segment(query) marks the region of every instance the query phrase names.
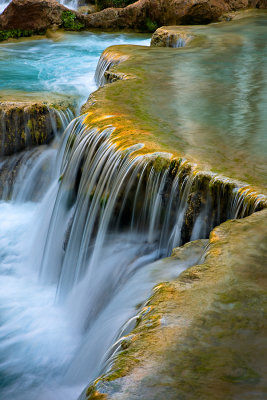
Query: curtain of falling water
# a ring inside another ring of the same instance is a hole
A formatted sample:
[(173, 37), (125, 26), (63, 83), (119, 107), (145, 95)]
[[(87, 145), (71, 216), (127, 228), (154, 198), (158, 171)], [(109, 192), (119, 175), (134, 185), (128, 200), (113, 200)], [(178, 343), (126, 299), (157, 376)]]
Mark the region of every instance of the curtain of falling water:
[[(14, 260), (5, 259), (5, 254), (0, 255), (5, 260), (6, 274), (3, 285), (19, 292), (11, 309), (2, 313), (2, 337), (1, 344), (4, 356), (0, 371), (4, 388), (2, 393), (13, 398), (29, 400), (37, 398), (44, 399), (75, 398), (89, 380), (97, 377), (107, 361), (106, 355), (116, 338), (121, 326), (135, 314), (135, 304), (143, 302), (156, 281), (148, 274), (151, 262), (170, 253), (172, 248), (183, 243), (183, 227), (188, 204), (192, 190), (196, 190), (198, 175), (186, 170), (187, 163), (174, 164), (166, 153), (135, 156), (135, 152), (143, 146), (139, 143), (122, 152), (112, 143), (111, 136), (114, 128), (108, 127), (101, 131), (84, 126), (81, 117), (72, 121), (66, 130), (56, 156), (50, 187), (42, 201), (35, 209), (34, 218), (28, 203), (18, 203), (18, 213), (23, 212), (29, 228), (16, 233), (26, 237), (18, 242), (23, 245), (23, 249), (13, 248), (13, 253), (22, 259), (16, 265), (19, 281), (13, 279)], [(202, 193), (205, 199), (196, 219), (192, 232), (193, 238), (206, 237), (212, 228), (220, 219), (247, 215), (257, 207), (257, 198), (250, 209), (246, 204), (246, 192), (243, 197), (234, 190), (228, 195), (227, 216), (222, 217), (219, 209), (214, 215), (210, 192)], [(25, 326), (25, 332), (18, 337), (9, 337), (10, 326)], [(158, 170), (156, 160), (159, 155), (166, 161), (165, 167)], [(16, 181), (13, 193), (15, 201), (25, 196), (16, 189)], [(0, 294), (12, 304), (13, 291)], [(36, 169), (42, 164), (42, 156), (36, 158)], [(8, 233), (3, 229), (0, 239), (4, 241)], [(33, 167), (28, 178), (36, 176)], [(24, 184), (26, 192), (30, 193), (28, 184)], [(185, 268), (191, 264), (187, 262), (179, 268)], [(22, 181), (20, 172), (18, 176), (18, 182)], [(10, 358), (10, 351), (17, 356)], [(6, 212), (7, 204), (2, 212)]]
[[(33, 158), (33, 164), (18, 173), (13, 190), (9, 195), (17, 205), (10, 214), (11, 203), (3, 203), (0, 210), (2, 223), (0, 227), (1, 257), (3, 267), (0, 316), (1, 320), (0, 363), (1, 397), (23, 400), (44, 399), (75, 399), (88, 381), (95, 378), (105, 368), (107, 357), (124, 323), (135, 315), (135, 307), (146, 299), (157, 280), (149, 275), (153, 268), (152, 261), (169, 254), (173, 248), (193, 238), (207, 237), (213, 226), (228, 218), (246, 216), (258, 207), (258, 198), (253, 203), (246, 201), (249, 194), (236, 187), (229, 188), (226, 182), (217, 181), (218, 190), (214, 193), (208, 188), (197, 187), (202, 177), (188, 168), (186, 162), (180, 162), (175, 166), (166, 154), (159, 155), (167, 160), (165, 168), (157, 169), (155, 161), (159, 154), (135, 157), (135, 151), (143, 145), (139, 144), (121, 153), (112, 142), (112, 126), (100, 131), (83, 125), (81, 117), (71, 122), (62, 139), (59, 151), (52, 154), (54, 166), (49, 179), (50, 185), (41, 203), (34, 205), (24, 200), (30, 200), (34, 191), (26, 184), (22, 192), (18, 189), (26, 178), (36, 183), (35, 167), (42, 170), (42, 156)], [(199, 207), (189, 227), (185, 228), (185, 221), (188, 217), (188, 204), (199, 189)], [(175, 277), (183, 269), (199, 261), (193, 259), (171, 272)], [(168, 271), (162, 271), (159, 280), (169, 278)], [(216, 182), (216, 176), (211, 176), (210, 181)]]

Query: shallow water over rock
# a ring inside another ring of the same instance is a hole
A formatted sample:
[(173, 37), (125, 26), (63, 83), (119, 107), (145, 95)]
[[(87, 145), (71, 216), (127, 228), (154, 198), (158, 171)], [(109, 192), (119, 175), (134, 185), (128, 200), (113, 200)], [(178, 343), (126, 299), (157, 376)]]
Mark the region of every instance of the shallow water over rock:
[[(105, 55), (128, 58), (113, 70), (119, 75), (127, 75), (130, 79), (109, 85), (95, 95), (96, 105), (90, 110), (98, 115), (112, 115), (108, 122), (121, 129), (121, 140), (134, 144), (135, 139), (145, 144), (143, 151), (166, 151), (196, 163), (200, 168), (222, 174), (228, 177), (241, 180), (257, 187), (258, 191), (266, 191), (267, 177), (266, 155), (267, 151), (266, 128), (266, 115), (265, 110), (267, 106), (266, 48), (266, 12), (248, 14), (248, 18), (227, 23), (196, 27), (187, 27), (187, 31), (192, 32), (195, 39), (186, 47), (178, 49), (164, 48), (114, 47), (107, 50)], [(127, 121), (127, 133), (123, 133), (123, 120)], [(101, 108), (97, 106), (101, 101)]]

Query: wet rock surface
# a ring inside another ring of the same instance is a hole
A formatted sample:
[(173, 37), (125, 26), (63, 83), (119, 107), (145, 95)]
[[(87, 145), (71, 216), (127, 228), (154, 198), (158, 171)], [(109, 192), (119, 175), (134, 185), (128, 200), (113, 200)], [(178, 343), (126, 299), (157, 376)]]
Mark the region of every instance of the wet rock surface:
[(181, 274), (177, 280), (156, 286), (155, 291), (140, 314), (139, 321), (126, 348), (117, 356), (112, 371), (91, 386), (83, 398), (92, 399), (98, 396), (108, 399), (191, 399), (251, 399), (266, 398), (266, 348), (264, 344), (267, 331), (266, 319), (267, 309), (267, 275), (265, 265), (267, 254), (267, 232), (266, 225), (267, 209), (242, 220), (227, 221), (212, 232), (203, 263), (190, 268)]
[(182, 0), (140, 0), (124, 8), (108, 8), (99, 12), (89, 15), (85, 21), (86, 28), (121, 29), (132, 29), (142, 31), (155, 31), (157, 27), (164, 25), (185, 24), (204, 24), (217, 21), (224, 13), (241, 9), (250, 8), (267, 8), (267, 4), (266, 0), (251, 1), (247, 0), (192, 0), (188, 1)]
[(18, 101), (0, 101), (0, 114), (1, 118), (0, 129), (0, 147), (1, 155), (7, 156), (31, 147), (49, 143), (55, 135), (57, 130), (61, 128), (60, 111), (66, 111), (69, 105), (66, 104), (54, 106), (42, 102)]
[(189, 32), (187, 32), (180, 27), (161, 27), (156, 30), (152, 36), (151, 42), (151, 46), (156, 47), (174, 47), (172, 48), (184, 47), (190, 43), (194, 38), (193, 34)]

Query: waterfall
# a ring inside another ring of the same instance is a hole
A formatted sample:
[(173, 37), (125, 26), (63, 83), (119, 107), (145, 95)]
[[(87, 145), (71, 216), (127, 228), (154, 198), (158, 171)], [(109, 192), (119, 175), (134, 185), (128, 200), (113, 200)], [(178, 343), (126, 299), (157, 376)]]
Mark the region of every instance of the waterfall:
[(45, 246), (40, 252), (39, 266), (41, 279), (45, 283), (54, 283), (57, 287), (57, 302), (69, 304), (75, 329), (82, 335), (91, 330), (113, 298), (133, 274), (144, 265), (161, 257), (169, 255), (173, 248), (193, 239), (207, 238), (213, 227), (230, 218), (239, 218), (248, 215), (264, 206), (265, 198), (250, 191), (242, 186), (212, 174), (199, 172), (187, 162), (182, 160), (172, 160), (169, 154), (161, 153), (142, 155), (135, 154), (143, 145), (138, 143), (122, 152), (112, 140), (114, 129), (111, 125), (101, 130), (84, 125), (82, 116), (73, 121), (64, 139), (66, 148), (62, 160), (53, 209), (50, 213), (50, 221), (45, 234)]
[[(23, 253), (27, 285), (21, 277), (15, 287), (22, 303), (28, 302), (25, 286), (37, 302), (36, 308), (26, 305), (25, 319), (34, 312), (37, 328), (29, 333), (23, 341), (15, 335), (12, 343), (6, 346), (6, 324), (3, 328), (3, 346), (17, 349), (17, 361), (10, 366), (23, 376), (23, 397), (15, 397), (19, 387), (7, 384), (7, 393), (11, 393), (14, 399), (32, 400), (36, 398), (53, 400), (60, 395), (70, 399), (77, 398), (83, 387), (106, 369), (114, 353), (119, 347), (120, 340), (134, 325), (137, 304), (144, 303), (153, 286), (162, 279), (170, 279), (189, 266), (198, 262), (200, 255), (190, 260), (174, 262), (172, 272), (161, 268), (160, 276), (153, 277), (153, 271), (157, 267), (154, 261), (171, 254), (172, 249), (191, 240), (208, 237), (213, 227), (230, 218), (242, 218), (266, 206), (266, 199), (241, 183), (232, 181), (210, 173), (198, 171), (196, 166), (182, 159), (175, 159), (168, 153), (141, 154), (142, 142), (123, 150), (116, 143), (116, 129), (109, 124), (102, 130), (84, 123), (88, 116), (84, 115), (71, 121), (61, 137), (55, 136), (60, 146), (56, 152), (55, 146), (35, 149), (11, 157), (5, 168), (11, 175), (1, 197), (12, 200), (17, 208), (26, 207), (19, 218), (32, 219), (33, 215), (29, 209), (33, 201), (43, 199), (34, 206), (34, 224), (27, 233), (27, 241), (21, 240), (25, 247)], [(25, 364), (24, 348), (30, 348), (33, 355), (35, 343), (46, 349), (47, 355), (41, 354), (39, 359), (31, 355), (31, 364)], [(50, 299), (48, 305), (38, 295), (48, 289)], [(43, 343), (47, 335), (50, 339), (51, 347)], [(64, 339), (59, 345), (58, 341), (64, 329)], [(25, 270), (18, 264), (18, 276)], [(1, 296), (15, 296), (4, 291)], [(6, 272), (10, 268), (6, 260)], [(32, 334), (34, 339), (27, 343)], [(22, 386), (19, 379), (17, 385)]]
[(108, 80), (107, 73), (113, 66), (117, 65), (121, 62), (126, 61), (128, 57), (124, 55), (114, 53), (114, 51), (110, 52), (107, 48), (101, 55), (99, 59), (95, 73), (95, 81), (99, 88), (103, 86), (107, 83), (111, 83), (109, 78)]
[[(59, 133), (57, 121), (50, 114), (54, 140), (50, 145), (39, 146), (0, 158), (0, 272), (1, 280), (0, 303), (0, 381), (0, 398), (18, 400), (75, 400), (88, 383), (107, 370), (122, 341), (135, 325), (138, 313), (147, 300), (155, 284), (174, 279), (185, 269), (199, 263), (210, 233), (215, 226), (231, 218), (243, 218), (267, 206), (266, 198), (244, 183), (236, 181), (200, 169), (185, 159), (179, 159), (168, 153), (146, 153), (144, 143), (137, 143), (127, 148), (121, 148), (116, 135), (116, 127), (108, 124), (101, 129), (86, 114), (72, 120), (72, 115), (59, 113), (57, 117), (65, 129)], [(95, 77), (99, 87), (121, 75), (109, 70), (123, 59), (107, 49), (100, 58)], [(173, 248), (203, 238), (198, 252), (183, 260), (176, 258), (170, 266), (161, 259), (171, 255)], [(0, 126), (5, 134), (4, 114)]]
[[(81, 286), (85, 286), (86, 290), (94, 292), (92, 275), (96, 279), (99, 264), (104, 254), (105, 244), (121, 233), (141, 237), (149, 251), (153, 248), (154, 259), (170, 254), (173, 248), (193, 239), (207, 238), (213, 227), (228, 219), (244, 217), (263, 207), (266, 201), (264, 196), (257, 195), (246, 186), (219, 177), (214, 174), (198, 172), (194, 167), (185, 161), (172, 160), (170, 154), (160, 153), (141, 155), (134, 154), (143, 146), (139, 143), (122, 152), (112, 140), (113, 126), (100, 130), (83, 125), (83, 116), (74, 121), (68, 129), (68, 137), (65, 137), (66, 148), (62, 160), (57, 192), (42, 256), (39, 261), (42, 280), (56, 283), (58, 288), (58, 300), (63, 301), (75, 289), (82, 293)], [(81, 310), (90, 314), (92, 307), (81, 300), (76, 315), (83, 314), (80, 319), (87, 326), (92, 315), (85, 316)]]

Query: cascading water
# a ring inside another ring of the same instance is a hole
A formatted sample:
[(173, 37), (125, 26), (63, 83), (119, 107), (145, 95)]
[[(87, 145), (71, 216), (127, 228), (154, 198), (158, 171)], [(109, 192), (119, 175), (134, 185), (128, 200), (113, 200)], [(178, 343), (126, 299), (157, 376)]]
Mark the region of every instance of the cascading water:
[[(0, 398), (34, 399), (38, 398), (49, 399), (76, 399), (87, 381), (85, 369), (83, 379), (73, 381), (64, 378), (67, 368), (83, 341), (84, 334), (73, 323), (67, 301), (55, 302), (60, 297), (55, 283), (47, 284), (45, 277), (48, 269), (45, 265), (47, 242), (53, 224), (55, 201), (59, 197), (58, 186), (63, 177), (62, 164), (65, 148), (71, 145), (70, 135), (76, 122), (74, 120), (62, 137), (57, 135), (51, 146), (42, 146), (10, 156), (0, 158), (0, 212), (1, 216), (0, 239), (1, 246), (0, 257), (0, 275), (1, 279), (0, 308)], [(11, 96), (22, 96), (26, 92), (51, 91), (78, 96), (81, 104), (96, 86), (93, 80), (93, 74), (100, 53), (113, 41), (124, 43), (127, 42), (146, 43), (144, 37), (121, 35), (97, 35), (84, 33), (80, 35), (66, 35), (62, 41), (53, 44), (50, 40), (6, 44), (1, 47), (1, 73), (0, 86), (2, 90), (12, 89)], [(69, 122), (69, 115), (61, 113), (58, 117), (63, 125)], [(62, 247), (67, 250), (67, 230)], [(79, 57), (79, 70), (75, 65), (75, 57)], [(72, 64), (66, 61), (71, 57)], [(22, 62), (26, 67), (21, 70)], [(40, 271), (43, 264), (44, 274)], [(44, 258), (41, 264), (43, 252)]]
[[(162, 153), (138, 155), (143, 145), (139, 143), (123, 151), (113, 142), (114, 128), (108, 125), (102, 130), (84, 125), (85, 116), (81, 116), (70, 123), (60, 141), (59, 150), (50, 149), (43, 153), (41, 148), (18, 156), (23, 158), (22, 165), (10, 179), (11, 183), (3, 189), (3, 198), (13, 200), (0, 202), (0, 251), (2, 289), (0, 295), (0, 394), (3, 399), (34, 400), (76, 399), (89, 381), (96, 378), (107, 366), (123, 335), (127, 334), (134, 324), (137, 306), (144, 302), (157, 282), (174, 278), (183, 270), (199, 261), (200, 254), (184, 261), (175, 262), (171, 269), (158, 269), (154, 261), (170, 254), (173, 248), (193, 239), (206, 238), (213, 227), (226, 219), (243, 217), (261, 208), (264, 200), (245, 187), (222, 179), (213, 174), (201, 173), (184, 160), (173, 160), (170, 154)], [(15, 168), (7, 166), (13, 170), (17, 168), (17, 157), (10, 162)], [(105, 71), (96, 74), (102, 79)]]
[[(194, 239), (206, 237), (214, 225), (229, 217), (244, 216), (258, 208), (261, 199), (257, 197), (248, 210), (245, 196), (236, 196), (236, 189), (230, 189), (225, 182), (218, 182), (218, 193), (221, 203), (213, 193), (202, 187), (200, 197), (205, 198), (190, 226), (184, 226), (190, 197), (198, 188), (201, 175), (194, 172), (187, 162), (176, 162), (164, 153), (136, 156), (135, 152), (143, 147), (141, 143), (122, 151), (112, 142), (113, 127), (109, 126), (101, 131), (83, 125), (84, 115), (71, 122), (64, 134), (54, 165), (50, 187), (40, 204), (23, 202), (34, 191), (25, 189), (28, 195), (24, 196), (18, 191), (16, 181), (11, 195), (17, 205), (18, 216), (13, 212), (13, 227), (10, 231), (10, 239), (5, 225), (12, 225), (5, 215), (13, 203), (2, 203), (2, 233), (0, 239), (4, 250), (6, 240), (12, 240), (13, 257), (1, 252), (3, 285), (7, 288), (1, 294), (1, 304), (12, 304), (11, 308), (1, 310), (2, 327), (0, 331), (2, 360), (0, 366), (3, 398), (26, 399), (44, 399), (75, 398), (90, 379), (96, 378), (106, 364), (110, 348), (118, 336), (121, 327), (136, 314), (135, 306), (145, 301), (154, 284), (166, 276), (175, 276), (189, 265), (198, 262), (195, 258), (171, 271), (163, 271), (156, 279), (151, 278), (152, 261), (171, 253), (172, 248), (185, 242), (190, 230)], [(35, 157), (37, 170), (42, 164), (42, 157)], [(19, 183), (25, 169), (25, 165), (17, 177)], [(33, 226), (28, 221), (38, 221), (34, 228), (26, 229)], [(14, 226), (17, 232), (16, 238), (12, 238)], [(32, 175), (29, 179), (34, 179), (35, 174), (31, 167)]]

